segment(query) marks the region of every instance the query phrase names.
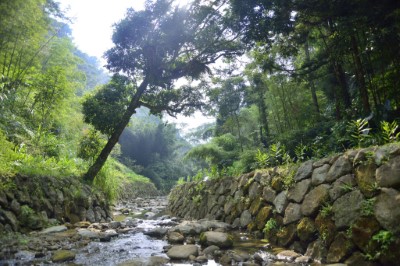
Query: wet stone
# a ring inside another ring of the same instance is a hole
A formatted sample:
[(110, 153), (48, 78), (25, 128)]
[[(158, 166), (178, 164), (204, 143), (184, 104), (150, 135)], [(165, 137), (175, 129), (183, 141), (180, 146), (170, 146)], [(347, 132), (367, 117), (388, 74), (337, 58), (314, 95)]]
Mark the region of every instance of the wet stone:
[(168, 250), (167, 255), (169, 258), (175, 260), (175, 259), (180, 260), (188, 259), (191, 256), (198, 256), (198, 247), (195, 245), (176, 245), (178, 246), (173, 246)]

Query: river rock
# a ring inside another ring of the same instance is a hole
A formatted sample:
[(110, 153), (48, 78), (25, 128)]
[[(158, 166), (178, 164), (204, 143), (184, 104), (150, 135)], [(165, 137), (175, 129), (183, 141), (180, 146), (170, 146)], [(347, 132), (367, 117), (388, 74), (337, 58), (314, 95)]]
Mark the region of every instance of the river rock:
[(292, 250), (286, 250), (279, 252), (277, 255), (278, 260), (282, 260), (290, 262), (294, 261), (297, 258), (301, 256), (301, 254), (299, 254)]
[(84, 238), (92, 239), (96, 239), (100, 238), (100, 232), (91, 231), (91, 230), (83, 228), (79, 229), (78, 230), (78, 234)]
[(88, 228), (91, 224), (90, 222), (86, 221), (80, 221), (76, 223), (75, 222), (74, 227), (84, 228)]
[(382, 187), (391, 187), (396, 188), (400, 187), (400, 156), (398, 156), (390, 160), (385, 164), (384, 164), (376, 170), (376, 177), (378, 185)]
[(313, 168), (313, 164), (312, 159), (301, 164), (294, 177), (294, 180), (297, 182), (310, 177), (312, 173)]
[(47, 234), (60, 232), (67, 231), (68, 228), (64, 225), (59, 225), (61, 226), (55, 226), (47, 228), (39, 232), (39, 234)]
[(227, 223), (215, 220), (210, 220), (202, 219), (204, 220), (199, 220), (199, 222), (204, 229), (207, 230), (217, 230), (226, 231), (230, 229), (231, 227), (231, 225)]
[(193, 222), (185, 221), (183, 222), (172, 229), (173, 231), (177, 231), (184, 235), (184, 236), (191, 235), (197, 235), (206, 230), (202, 225), (196, 222)]
[(210, 257), (214, 256), (214, 252), (218, 250), (219, 250), (221, 249), (217, 246), (215, 245), (211, 245), (207, 247), (203, 250), (203, 253), (206, 255), (212, 256)]
[(319, 210), (320, 206), (329, 199), (329, 185), (323, 184), (316, 187), (307, 194), (304, 199), (301, 208), (302, 214), (306, 216), (310, 216), (313, 215)]
[(159, 256), (153, 256), (149, 258), (138, 258), (134, 259), (118, 264), (118, 266), (159, 266), (166, 265), (168, 264), (170, 260), (168, 258)]
[(168, 240), (170, 243), (177, 244), (181, 244), (183, 243), (185, 238), (184, 237), (181, 233), (172, 231), (173, 232), (168, 232)]
[(332, 182), (336, 180), (338, 178), (344, 175), (351, 173), (352, 169), (352, 166), (349, 160), (344, 156), (340, 156), (333, 164), (330, 168), (327, 174), (326, 181), (328, 182)]
[(399, 223), (400, 219), (400, 192), (394, 189), (390, 188), (382, 188), (380, 195), (377, 196), (375, 203), (374, 210), (375, 216), (379, 222), (385, 229), (390, 231), (396, 234), (400, 232), (400, 227)]
[(205, 246), (209, 246), (213, 245), (217, 246), (221, 248), (229, 248), (233, 246), (233, 239), (231, 235), (226, 233), (220, 232), (210, 231), (209, 231), (202, 233), (200, 236), (200, 243)]
[(336, 227), (341, 228), (348, 226), (354, 222), (361, 214), (361, 210), (364, 197), (359, 190), (355, 190), (346, 194), (335, 201), (332, 207), (334, 214), (334, 218)]
[(167, 234), (168, 230), (167, 228), (159, 227), (146, 231), (142, 233), (151, 237), (160, 238), (161, 238), (165, 236)]
[(168, 250), (167, 255), (170, 259), (177, 260), (182, 260), (189, 259), (190, 256), (198, 256), (198, 247), (195, 245), (175, 245), (177, 246), (173, 246)]
[(308, 191), (310, 187), (311, 181), (311, 179), (305, 179), (295, 184), (295, 186), (291, 188), (288, 192), (288, 196), (287, 194), (288, 199), (294, 201), (298, 203), (301, 202)]
[(64, 262), (71, 261), (75, 259), (76, 253), (72, 251), (68, 250), (58, 250), (54, 252), (51, 258), (51, 261), (55, 263), (59, 263)]

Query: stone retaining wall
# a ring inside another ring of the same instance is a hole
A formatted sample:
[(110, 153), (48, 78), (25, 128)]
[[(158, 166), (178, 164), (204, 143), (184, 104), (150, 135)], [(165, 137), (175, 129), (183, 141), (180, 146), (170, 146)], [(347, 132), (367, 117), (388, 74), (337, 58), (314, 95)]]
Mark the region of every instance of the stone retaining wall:
[(84, 185), (74, 178), (64, 178), (60, 179), (47, 177), (38, 177), (17, 176), (10, 178), (0, 178), (2, 185), (0, 188), (0, 233), (10, 231), (18, 231), (27, 232), (33, 230), (38, 230), (51, 224), (68, 222), (73, 223), (85, 220), (92, 222), (104, 222), (110, 219), (109, 207), (107, 202), (102, 193), (94, 191), (92, 187)]
[(329, 263), (344, 262), (355, 265), (370, 260), (389, 265), (396, 265), (400, 256), (400, 191), (400, 144), (391, 144), (386, 146), (347, 151), (346, 153), (316, 161), (308, 161), (298, 166), (259, 170), (236, 178), (228, 177), (222, 179), (188, 183), (175, 187), (169, 198), (169, 210), (174, 215), (190, 219), (208, 218), (221, 220), (233, 224), (234, 227), (247, 229), (266, 238), (273, 244), (290, 248), (310, 256), (314, 259)]

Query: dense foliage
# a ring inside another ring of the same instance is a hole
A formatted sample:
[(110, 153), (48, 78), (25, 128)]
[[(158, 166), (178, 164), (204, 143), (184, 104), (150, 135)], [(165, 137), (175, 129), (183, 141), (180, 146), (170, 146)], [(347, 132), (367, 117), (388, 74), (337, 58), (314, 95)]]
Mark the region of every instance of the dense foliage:
[[(190, 157), (203, 158), (223, 172), (237, 173), (259, 167), (271, 166), (289, 161), (301, 161), (311, 157), (320, 157), (352, 147), (360, 147), (398, 140), (398, 121), (400, 114), (398, 75), (400, 71), (399, 36), (400, 23), (399, 16), (400, 5), (398, 1), (357, 1), (353, 2), (335, 1), (268, 1), (258, 0), (244, 1), (236, 0), (222, 1), (214, 0), (214, 4), (223, 2), (238, 27), (231, 30), (241, 30), (241, 39), (248, 48), (248, 58), (239, 66), (231, 61), (222, 69), (222, 73), (209, 84), (209, 99), (217, 121), (213, 139), (210, 143), (197, 147), (189, 153)], [(243, 85), (234, 86), (233, 80)]]
[[(109, 79), (103, 70), (99, 67), (97, 59), (93, 58), (78, 50), (72, 43), (69, 21), (60, 10), (57, 3), (51, 0), (1, 1), (0, 6), (0, 169), (0, 188), (13, 189), (13, 175), (64, 177), (69, 176), (80, 178), (98, 153), (98, 148), (105, 144), (105, 138), (84, 124), (81, 108), (81, 96)], [(105, 168), (95, 180), (95, 185), (105, 190), (110, 198), (115, 198), (119, 182), (128, 182), (134, 180), (148, 183), (148, 180), (121, 166), (114, 159), (110, 159)]]

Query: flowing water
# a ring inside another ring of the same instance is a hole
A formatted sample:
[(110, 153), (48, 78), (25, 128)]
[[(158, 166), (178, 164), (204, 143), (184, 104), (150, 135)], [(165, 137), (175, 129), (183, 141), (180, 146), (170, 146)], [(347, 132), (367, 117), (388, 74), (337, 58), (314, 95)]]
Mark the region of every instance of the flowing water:
[[(131, 230), (121, 234), (107, 242), (89, 241), (83, 244), (78, 241), (74, 242), (73, 234), (76, 234), (76, 230), (69, 230), (65, 232), (48, 236), (51, 237), (65, 238), (72, 235), (63, 247), (70, 247), (71, 251), (76, 253), (75, 260), (65, 263), (66, 266), (72, 262), (76, 265), (94, 265), (98, 266), (119, 265), (192, 265), (191, 263), (179, 262), (180, 263), (168, 262), (164, 247), (169, 245), (167, 241), (150, 237), (145, 234), (146, 231), (161, 227), (168, 228), (177, 223), (167, 217), (158, 218), (166, 207), (166, 198), (158, 198), (156, 199), (135, 201), (134, 203), (126, 203), (116, 208), (114, 219), (122, 221), (133, 214), (151, 217), (149, 218), (139, 219), (136, 227)], [(232, 252), (243, 257), (248, 257), (258, 251), (261, 256), (269, 256), (265, 241), (253, 239), (244, 232), (233, 232), (234, 236), (234, 246)], [(20, 250), (14, 254), (13, 258), (5, 260), (0, 258), (0, 265), (46, 265), (50, 263), (52, 253), (48, 250), (56, 250), (57, 246), (53, 248), (45, 246), (48, 251), (39, 256), (34, 251)], [(208, 260), (207, 263), (202, 263), (202, 265), (221, 265), (212, 260)], [(35, 240), (40, 246), (40, 238)], [(127, 215), (123, 214), (124, 210)]]

